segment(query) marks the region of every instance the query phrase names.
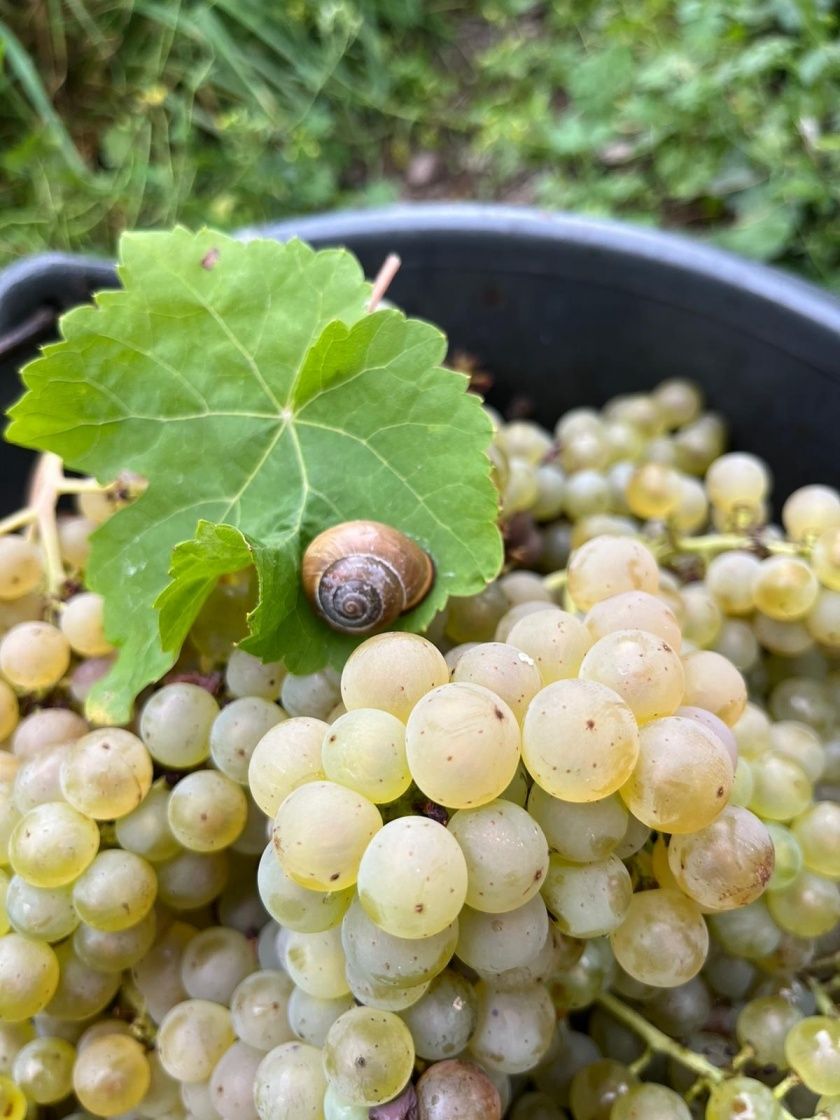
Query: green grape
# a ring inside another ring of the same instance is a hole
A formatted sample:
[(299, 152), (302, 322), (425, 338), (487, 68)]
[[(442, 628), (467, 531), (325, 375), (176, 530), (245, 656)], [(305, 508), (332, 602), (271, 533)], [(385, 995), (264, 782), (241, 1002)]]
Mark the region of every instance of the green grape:
[(564, 1022), (560, 1021), (554, 1033), (550, 1047), (531, 1075), (537, 1088), (551, 1096), (564, 1106), (568, 1106), (570, 1084), (576, 1072), (602, 1057), (599, 1047), (588, 1034), (569, 1029)]
[(73, 1088), (80, 1104), (97, 1116), (110, 1117), (125, 1113), (139, 1105), (148, 1090), (151, 1079), (150, 1066), (140, 1043), (127, 1035), (109, 1034), (94, 1041), (78, 1054), (73, 1073)]
[(158, 898), (164, 905), (179, 911), (196, 909), (206, 905), (221, 893), (228, 881), (229, 865), (226, 852), (203, 853), (184, 851), (157, 865), (156, 870), (158, 881)]
[(271, 728), (256, 745), (249, 761), (248, 785), (256, 803), (268, 816), (273, 817), (286, 797), (296, 788), (308, 782), (325, 778), (321, 762), (322, 743), (329, 726), (325, 722), (307, 717), (296, 717), (280, 723)]
[(507, 478), (501, 497), (501, 504), (505, 514), (509, 516), (530, 509), (538, 497), (538, 489), (533, 465), (526, 461), (517, 457), (507, 459)]
[(631, 1086), (627, 1092), (617, 1098), (609, 1115), (609, 1120), (691, 1120), (691, 1114), (685, 1101), (672, 1089), (653, 1083)]
[(727, 802), (734, 776), (730, 755), (721, 740), (696, 720), (678, 716), (670, 716), (651, 722), (642, 728), (639, 736), (640, 748), (634, 770), (620, 790), (622, 798), (632, 814), (649, 827), (672, 833), (692, 833), (708, 825), (721, 813)]
[(466, 902), (473, 909), (493, 913), (503, 913), (523, 905), (539, 891), (548, 868), (548, 845), (539, 824), (521, 807), (500, 799), (475, 809), (464, 809), (454, 813), (447, 827), (457, 841), (466, 859), (468, 878)]
[(71, 656), (70, 646), (66, 638), (58, 628), (47, 622), (32, 621), (20, 623), (8, 630), (0, 641), (0, 672), (13, 687), (22, 692), (30, 692), (48, 689), (58, 684), (69, 668)]
[(570, 1086), (570, 1103), (575, 1120), (610, 1120), (614, 1104), (619, 1100), (637, 1083), (637, 1079), (632, 1072), (620, 1063), (610, 1059), (600, 1059), (586, 1066), (575, 1073)]
[[(530, 702), (542, 686), (540, 671), (534, 659), (514, 643), (486, 642), (467, 649), (458, 660), (452, 675), (453, 682), (478, 685), (488, 689), (503, 700), (513, 713), (517, 720), (522, 720)], [(557, 615), (563, 612), (550, 609), (549, 614)], [(535, 614), (529, 618), (539, 617)]]
[(215, 1067), (210, 1079), (210, 1096), (216, 1111), (223, 1120), (258, 1120), (253, 1095), (253, 1087), (257, 1070), (266, 1055), (237, 1040), (221, 1057)]
[(272, 702), (277, 699), (286, 671), (281, 662), (266, 662), (236, 647), (231, 652), (225, 668), (225, 684), (228, 692), (235, 698), (256, 697)]
[(659, 581), (657, 565), (652, 553), (639, 541), (615, 536), (595, 537), (573, 553), (568, 566), (568, 589), (578, 609), (587, 611), (596, 603), (625, 591), (640, 590), (655, 594)]
[(39, 805), (51, 801), (64, 801), (60, 780), (61, 768), (68, 748), (66, 744), (44, 747), (40, 752), (20, 759), (16, 756), (11, 756), (19, 765), (14, 776), (12, 798), (15, 806), (19, 813), (25, 813)]
[(275, 853), (273, 845), (269, 844), (264, 851), (257, 870), (257, 885), (261, 901), (270, 915), (283, 926), (298, 932), (320, 932), (339, 924), (354, 896), (354, 888), (350, 886), (338, 891), (326, 892), (312, 890), (299, 884), (288, 876)]
[(230, 845), (231, 851), (245, 857), (255, 857), (261, 855), (264, 849), (266, 840), (270, 834), (270, 824), (266, 816), (256, 803), (247, 788), (243, 789), (246, 799), (246, 821), (241, 833), (235, 841)]
[(710, 561), (706, 570), (705, 583), (709, 592), (725, 614), (729, 616), (746, 616), (752, 614), (755, 606), (753, 587), (761, 562), (752, 553), (736, 550), (720, 553)]
[(454, 836), (440, 824), (426, 817), (406, 816), (389, 822), (376, 833), (364, 853), (359, 868), (357, 888), (361, 903), (371, 919), (384, 930), (398, 937), (421, 938), (432, 936), (449, 926), (459, 914), (466, 898), (468, 874), (465, 858)]
[(811, 561), (816, 577), (823, 586), (834, 591), (840, 591), (840, 525), (835, 525), (822, 533), (814, 543), (811, 553)]
[[(680, 613), (683, 640), (701, 649), (713, 645), (720, 633), (723, 623), (723, 617), (721, 609), (706, 588), (700, 584), (690, 584), (680, 590), (679, 598), (682, 609)], [(694, 702), (686, 700), (686, 704)]]
[(496, 628), (493, 638), (495, 643), (504, 644), (510, 644), (509, 636), (514, 626), (522, 619), (534, 614), (548, 610), (561, 611), (557, 604), (540, 601), (528, 601), (514, 605), (502, 616)]
[(73, 936), (73, 949), (77, 957), (89, 967), (102, 972), (120, 972), (135, 965), (145, 957), (154, 943), (156, 932), (156, 921), (154, 910), (150, 912), (134, 925), (120, 931), (105, 932), (83, 923), (78, 925)]
[(43, 942), (30, 940), (16, 933), (9, 933), (0, 938), (0, 1022), (13, 1023), (28, 1019), (44, 1009), (54, 995), (59, 982), (59, 962), (53, 949)]
[(526, 1092), (515, 1101), (509, 1114), (511, 1120), (565, 1120), (565, 1115), (548, 1095), (538, 1092)]
[(320, 671), (305, 675), (287, 674), (281, 688), (280, 699), (281, 705), (288, 714), (293, 717), (308, 716), (326, 720), (329, 713), (340, 699), (338, 674), (328, 667)]
[(840, 1096), (822, 1096), (817, 1102), (817, 1120), (840, 1120)]
[[(446, 636), (457, 642), (478, 641), (486, 641), (492, 638), (497, 624), (509, 606), (509, 600), (498, 583), (494, 582), (489, 584), (477, 594), (466, 597), (451, 597), (447, 604), (446, 625)], [(525, 476), (526, 483), (531, 486), (533, 479), (533, 473), (528, 471)], [(520, 481), (519, 468), (515, 467), (516, 478), (515, 485)]]
[(401, 1016), (411, 1031), (417, 1055), (421, 1058), (437, 1061), (457, 1055), (465, 1049), (475, 1028), (477, 1013), (477, 1002), (473, 986), (461, 973), (447, 969), (433, 979), (426, 993), (415, 1003), (401, 1012)]
[(623, 969), (638, 980), (656, 987), (673, 987), (688, 981), (700, 971), (708, 952), (708, 932), (701, 913), (694, 903), (673, 890), (657, 889), (634, 894), (622, 923), (610, 938), (616, 959)]
[(235, 989), (230, 1001), (231, 1021), (237, 1037), (255, 1049), (266, 1052), (283, 1043), (293, 1040), (294, 1034), (288, 1019), (288, 1006), (294, 985), (286, 973), (275, 970), (261, 970), (246, 976)]
[(376, 804), (392, 802), (401, 796), (412, 783), (406, 756), (406, 727), (396, 717), (382, 710), (360, 708), (346, 713), (338, 718), (325, 733), (321, 753), (321, 766), (327, 778), (361, 794)]
[(9, 882), (5, 900), (5, 908), (9, 923), (19, 934), (36, 940), (51, 942), (59, 941), (70, 935), (79, 923), (79, 918), (73, 906), (72, 890), (70, 886), (49, 889), (34, 887), (15, 874)]
[(597, 641), (608, 634), (624, 630), (641, 630), (659, 637), (673, 649), (679, 651), (682, 639), (679, 623), (671, 608), (658, 596), (642, 591), (627, 591), (602, 600), (594, 605), (586, 615), (585, 624), (593, 641)]
[(502, 991), (483, 981), (476, 985), (477, 1010), (476, 1027), (469, 1044), (470, 1053), (484, 1066), (495, 1071), (510, 1074), (525, 1072), (534, 1068), (548, 1051), (556, 1023), (556, 1014), (551, 997), (545, 985), (536, 983), (518, 989)]
[(733, 1000), (739, 1000), (745, 997), (752, 988), (756, 978), (756, 968), (746, 959), (726, 955), (713, 941), (712, 949), (703, 970), (703, 976), (715, 993)]
[(492, 801), (501, 794), (513, 778), (520, 760), (520, 733), (515, 717), (505, 703), (488, 689), (478, 685), (456, 683), (438, 687), (423, 697), (412, 710), (406, 729), (406, 754), (411, 777), (425, 795), (438, 803), (454, 808), (470, 808)]
[(181, 963), (181, 982), (188, 995), (192, 998), (206, 999), (227, 1006), (237, 985), (258, 966), (252, 942), (240, 932), (229, 928), (211, 926), (201, 931), (185, 948)]
[(597, 801), (615, 792), (631, 777), (639, 752), (639, 731), (631, 710), (614, 691), (593, 682), (578, 680), (554, 682), (539, 692), (530, 705), (523, 726), (522, 746), (524, 763), (536, 782), (548, 793), (562, 800), (578, 802)]
[(119, 728), (102, 728), (85, 735), (66, 747), (61, 768), (61, 787), (64, 798), (78, 811), (94, 819), (111, 820), (125, 816), (140, 805), (150, 788), (153, 774), (151, 758), (142, 741), (130, 732)]
[(228, 1008), (209, 1001), (197, 999), (187, 999), (174, 1006), (166, 1015), (160, 1025), (157, 1036), (158, 1056), (163, 1067), (169, 1075), (179, 1081), (203, 1081), (210, 1077), (214, 1067), (223, 1054), (235, 1040)]
[(836, 652), (840, 647), (840, 592), (829, 590), (821, 590), (813, 607), (806, 620), (807, 633), (810, 637), (818, 642), (829, 651)]
[(271, 728), (286, 720), (286, 713), (276, 704), (256, 696), (246, 696), (235, 699), (224, 707), (215, 718), (211, 727), (209, 739), (211, 757), (216, 768), (229, 778), (242, 785), (247, 785), (250, 760), (257, 744)]
[(754, 793), (754, 781), (750, 764), (745, 758), (739, 758), (736, 764), (734, 778), (729, 800), (729, 804), (745, 808), (752, 802)]
[(166, 786), (155, 783), (137, 808), (115, 822), (116, 839), (121, 847), (153, 863), (157, 863), (171, 858), (180, 850), (180, 846), (173, 836), (169, 827), (167, 812), (170, 792)]
[(830, 729), (835, 719), (834, 707), (829, 689), (824, 682), (801, 676), (785, 678), (774, 687), (770, 697), (770, 710), (777, 721), (796, 721), (807, 724), (818, 732), (824, 732)]
[(733, 1120), (737, 1117), (748, 1117), (753, 1120), (781, 1120), (781, 1106), (769, 1088), (760, 1082), (746, 1076), (736, 1076), (714, 1084), (710, 1092), (705, 1114), (706, 1120)]
[(601, 800), (582, 803), (563, 801), (548, 794), (539, 785), (533, 784), (528, 799), (528, 813), (541, 828), (552, 850), (564, 860), (581, 864), (604, 859), (611, 854), (626, 834), (630, 816), (619, 796), (615, 794)]
[(640, 465), (629, 479), (626, 490), (626, 498), (630, 511), (636, 516), (642, 519), (666, 519), (678, 509), (681, 493), (680, 489), (681, 475), (670, 466), (657, 462), (648, 462)]
[[(537, 466), (534, 475), (537, 489), (537, 493), (533, 504), (529, 512), (538, 521), (550, 521), (559, 516), (563, 510), (565, 495), (565, 473), (553, 462)], [(504, 580), (499, 581), (504, 584)]]
[(298, 786), (282, 803), (276, 816), (273, 834), (273, 844), (282, 865), (288, 875), (303, 886), (320, 891), (336, 891), (352, 885), (356, 880), (361, 859), (370, 842), (382, 827), (382, 818), (376, 806), (365, 797), (334, 782), (317, 781)]
[(506, 639), (507, 643), (532, 658), (543, 684), (566, 680), (577, 675), (580, 664), (592, 642), (588, 629), (580, 620), (566, 611), (543, 605), (543, 609), (530, 613), (515, 623)]
[(548, 873), (542, 891), (547, 906), (563, 933), (576, 938), (600, 937), (612, 932), (621, 924), (629, 906), (633, 890), (630, 875), (623, 863), (615, 856), (582, 865), (568, 863), (552, 852)]
[(792, 842), (798, 845), (802, 860), (807, 868), (831, 879), (840, 879), (840, 806), (832, 801), (819, 801), (812, 805), (799, 817), (791, 825), (790, 833)]
[(757, 1062), (762, 1065), (774, 1066), (779, 1069), (786, 1069), (785, 1041), (789, 1032), (803, 1017), (801, 1011), (782, 996), (765, 996), (749, 1000), (741, 1009), (736, 1020), (736, 1034), (740, 1045), (752, 1047)]
[(486, 980), (499, 990), (512, 990), (538, 982), (543, 984), (556, 976), (558, 972), (575, 965), (583, 954), (585, 942), (573, 939), (560, 932), (556, 923), (549, 921), (547, 935), (538, 951), (530, 956), (524, 964), (500, 971), (491, 969), (478, 968), (474, 969), (480, 979)]
[(772, 619), (763, 613), (757, 613), (753, 618), (753, 627), (760, 644), (767, 650), (777, 655), (792, 658), (805, 653), (813, 647), (815, 635), (810, 632), (811, 619), (819, 609), (820, 601), (819, 596), (817, 602), (806, 622), (795, 621), (789, 622)]
[(288, 1021), (292, 1031), (302, 1041), (311, 1045), (322, 1047), (331, 1026), (340, 1016), (355, 1006), (354, 998), (350, 994), (330, 999), (322, 999), (311, 995), (301, 988), (295, 987), (288, 999)]
[(185, 947), (199, 931), (193, 926), (181, 921), (175, 921), (161, 932), (150, 950), (133, 968), (133, 979), (143, 999), (146, 1011), (155, 1023), (160, 1023), (170, 1009), (187, 997), (181, 982), (181, 963)]
[(624, 835), (611, 853), (623, 860), (628, 859), (642, 849), (647, 842), (651, 834), (651, 829), (631, 814), (627, 813), (627, 827)]
[(655, 989), (652, 997), (645, 1001), (645, 1016), (656, 1026), (670, 1036), (680, 1038), (703, 1027), (709, 1019), (712, 1009), (712, 998), (707, 984), (701, 976), (697, 976), (684, 984), (665, 989)]
[(240, 786), (233, 780), (217, 770), (201, 769), (183, 777), (171, 792), (167, 807), (169, 827), (176, 840), (188, 850), (198, 852), (214, 852), (230, 846), (240, 835), (246, 823), (248, 808), (247, 800)]
[(15, 1057), (26, 1044), (36, 1037), (36, 1033), (33, 1023), (27, 1019), (18, 1023), (12, 1024), (0, 1022), (0, 1074), (10, 1076)]
[(16, 1056), (13, 1069), (13, 1078), (29, 1099), (39, 1104), (50, 1104), (64, 1099), (73, 1089), (73, 1069), (76, 1056), (75, 1047), (61, 1038), (49, 1037), (39, 1037), (26, 1044)]
[(806, 773), (798, 763), (774, 751), (769, 751), (751, 761), (753, 780), (753, 795), (749, 805), (750, 810), (764, 819), (784, 822), (789, 821), (803, 813), (812, 801), (812, 785)]
[(321, 1050), (296, 1041), (289, 1041), (274, 1048), (264, 1057), (256, 1072), (253, 1092), (255, 1106), (260, 1120), (320, 1120), (324, 1120), (324, 1095), (327, 1089)]
[(678, 654), (658, 636), (639, 630), (624, 630), (613, 632), (600, 639), (593, 645), (584, 658), (579, 670), (581, 679), (595, 682), (607, 687), (622, 697), (640, 723), (672, 714), (679, 706), (683, 697), (685, 683), (682, 663)]
[(773, 873), (767, 885), (769, 890), (777, 890), (790, 885), (798, 875), (803, 865), (803, 852), (795, 832), (783, 825), (773, 822), (768, 822), (766, 826), (774, 846), (775, 860)]
[(429, 981), (407, 988), (401, 988), (376, 984), (360, 970), (348, 961), (345, 974), (347, 983), (356, 1002), (372, 1009), (393, 1012), (400, 1012), (418, 1002), (429, 990)]
[(185, 1082), (180, 1084), (180, 1093), (182, 1104), (188, 1111), (189, 1120), (218, 1120), (219, 1115), (213, 1102), (210, 1087), (210, 1081), (209, 1079), (199, 1082)]
[(142, 1116), (159, 1120), (169, 1120), (173, 1113), (177, 1116), (182, 1106), (181, 1085), (163, 1069), (156, 1052), (152, 1051), (147, 1055), (150, 1071), (150, 1085), (141, 1103)]
[(71, 941), (65, 941), (56, 946), (55, 952), (60, 970), (59, 982), (51, 999), (45, 1009), (46, 1013), (58, 1019), (80, 1022), (100, 1013), (112, 1000), (121, 986), (121, 974), (110, 972), (106, 973), (88, 965), (76, 954)]
[(517, 569), (513, 569), (500, 577), (498, 583), (504, 593), (509, 605), (513, 606), (524, 602), (537, 602), (541, 601), (549, 604), (553, 602), (551, 591), (547, 589), (541, 576), (534, 572)]
[(759, 643), (753, 629), (748, 622), (737, 619), (728, 619), (723, 625), (714, 646), (714, 651), (725, 657), (742, 673), (748, 672), (758, 664), (761, 654)]
[(175, 769), (189, 769), (204, 761), (209, 755), (209, 738), (213, 723), (219, 712), (219, 705), (208, 691), (191, 683), (178, 682), (164, 686), (153, 694), (142, 708), (139, 725), (140, 735), (152, 757), (163, 766)]
[(341, 694), (348, 711), (358, 708), (376, 708), (385, 710), (405, 722), (419, 699), (433, 689), (449, 682), (449, 671), (443, 656), (432, 643), (417, 635), (398, 632), (378, 635), (368, 639), (356, 648), (344, 666), (341, 679)]
[(395, 936), (382, 930), (369, 918), (357, 897), (343, 918), (340, 935), (341, 943), (348, 962), (377, 986), (406, 988), (416, 986), (429, 981), (446, 967), (455, 951), (459, 936), (458, 921), (454, 922), (438, 933), (422, 939), (409, 939)]
[(539, 894), (520, 907), (502, 914), (488, 914), (465, 906), (460, 915), (457, 954), (460, 959), (472, 968), (487, 973), (500, 973), (526, 965), (539, 953), (546, 941), (549, 923), (546, 906)]
[(342, 945), (341, 932), (337, 927), (318, 933), (301, 933), (293, 932), (288, 935), (283, 962), (287, 972), (296, 985), (311, 995), (323, 999), (335, 999), (347, 994), (350, 990), (345, 973), (347, 962)]
[(328, 1082), (343, 1099), (354, 1104), (372, 1106), (388, 1101), (399, 1094), (411, 1076), (415, 1054), (411, 1034), (403, 1021), (393, 1013), (357, 1007), (340, 1016), (329, 1030), (323, 1050), (324, 1069)]
[(739, 671), (723, 656), (710, 650), (699, 650), (684, 657), (685, 683), (684, 704), (705, 709), (713, 713), (729, 726), (733, 726), (744, 710), (747, 700), (746, 684)]
[(60, 516), (57, 521), (57, 528), (60, 551), (65, 565), (75, 572), (83, 572), (87, 566), (90, 549), (90, 536), (96, 527), (96, 523), (83, 516)]
[(669, 866), (679, 888), (706, 910), (728, 910), (746, 905), (760, 896), (773, 873), (775, 852), (772, 840), (766, 827), (754, 814), (743, 808), (729, 804), (713, 822), (697, 832), (673, 837), (668, 849)]
[(8, 1077), (0, 1074), (0, 1110), (5, 1120), (25, 1120), (29, 1112), (27, 1099), (21, 1089)]
[(708, 923), (711, 931), (728, 954), (753, 960), (761, 960), (776, 951), (781, 943), (782, 932), (771, 916), (764, 898), (760, 898), (746, 907), (709, 916)]
[(818, 937), (831, 931), (840, 919), (840, 885), (804, 868), (789, 886), (768, 893), (767, 902), (772, 917), (782, 930), (803, 938)]
[(73, 903), (81, 920), (103, 932), (113, 932), (125, 929), (136, 924), (152, 909), (157, 893), (157, 878), (151, 865), (135, 854), (117, 849), (109, 849), (99, 853), (73, 885)]
[(23, 816), (16, 825), (9, 841), (9, 858), (15, 873), (34, 886), (47, 888), (60, 887), (73, 881), (89, 866), (98, 851), (100, 838), (96, 823), (69, 805), (61, 802), (48, 802), (35, 807)]
[(785, 1044), (785, 1055), (789, 1066), (812, 1092), (827, 1095), (840, 1095), (840, 1020), (823, 1016), (811, 1016), (802, 1019), (789, 1030)]
[(760, 756), (770, 747), (770, 720), (766, 712), (752, 702), (748, 702), (742, 714), (733, 726), (732, 731), (736, 741), (739, 755), (751, 760)]
[(39, 587), (43, 578), (43, 568), (40, 551), (35, 544), (16, 534), (8, 534), (0, 537), (0, 600), (17, 600)]
[(777, 722), (771, 726), (770, 732), (771, 746), (774, 752), (795, 762), (802, 768), (812, 783), (818, 781), (822, 775), (825, 764), (825, 754), (819, 737), (813, 729), (797, 721), (787, 720)]
[(759, 505), (768, 494), (771, 482), (768, 469), (764, 462), (752, 455), (740, 451), (721, 455), (708, 468), (705, 481), (710, 501), (721, 510), (728, 511)]

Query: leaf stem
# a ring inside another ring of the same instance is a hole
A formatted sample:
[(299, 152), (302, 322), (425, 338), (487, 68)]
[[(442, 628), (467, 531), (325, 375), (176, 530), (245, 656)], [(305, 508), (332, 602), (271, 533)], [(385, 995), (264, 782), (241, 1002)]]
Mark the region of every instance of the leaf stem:
[(599, 1004), (641, 1037), (650, 1049), (667, 1055), (712, 1083), (717, 1083), (725, 1079), (725, 1073), (702, 1056), (683, 1046), (665, 1034), (646, 1020), (634, 1010), (609, 993), (605, 993), (596, 998)]
[(369, 313), (375, 311), (380, 302), (384, 297), (401, 265), (401, 259), (397, 254), (391, 253), (385, 259), (374, 281), (370, 298), (367, 307)]

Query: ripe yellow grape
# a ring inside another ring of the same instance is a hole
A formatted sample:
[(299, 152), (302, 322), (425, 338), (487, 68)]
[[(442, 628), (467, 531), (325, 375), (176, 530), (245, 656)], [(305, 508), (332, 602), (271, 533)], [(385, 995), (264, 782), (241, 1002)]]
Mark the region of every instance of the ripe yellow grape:
[(60, 618), (60, 628), (73, 651), (82, 657), (100, 657), (112, 653), (114, 648), (105, 635), (103, 614), (104, 604), (102, 597), (92, 592), (82, 592), (73, 596), (64, 604)]
[(840, 1095), (840, 1021), (823, 1015), (803, 1018), (789, 1030), (785, 1043), (785, 1057), (792, 1070), (797, 1073), (811, 1092), (828, 1095)]
[(572, 614), (550, 607), (529, 614), (514, 625), (507, 638), (508, 643), (522, 651), (534, 660), (543, 684), (576, 676), (582, 660), (591, 644), (591, 638), (584, 624)]
[(71, 654), (69, 642), (58, 628), (47, 622), (34, 621), (20, 623), (10, 629), (0, 641), (0, 671), (9, 683), (21, 692), (37, 691), (50, 688), (58, 684), (69, 668)]
[(19, 707), (17, 697), (11, 687), (4, 681), (0, 679), (0, 742), (7, 740), (17, 726), (19, 718)]
[(589, 610), (584, 621), (594, 642), (613, 632), (624, 630), (641, 630), (658, 636), (676, 651), (680, 650), (682, 636), (678, 620), (669, 606), (659, 597), (643, 591), (628, 591), (600, 601)]
[(744, 551), (734, 550), (713, 557), (706, 570), (705, 584), (709, 592), (726, 615), (733, 616), (745, 616), (751, 614), (755, 605), (753, 588), (756, 577), (762, 562), (752, 554)]
[(729, 804), (715, 820), (704, 828), (691, 834), (673, 836), (668, 849), (669, 867), (680, 889), (706, 910), (727, 910), (745, 906), (761, 895), (773, 872), (775, 853), (772, 839), (766, 827), (754, 814), (743, 808)]
[(4, 1074), (0, 1074), (0, 1114), (7, 1120), (24, 1120), (28, 1112), (28, 1103), (25, 1095), (14, 1081)]
[(805, 542), (832, 528), (840, 527), (840, 493), (833, 488), (821, 485), (808, 485), (798, 489), (789, 495), (782, 508), (782, 522), (791, 539), (798, 542)]
[(616, 791), (629, 778), (638, 757), (639, 731), (632, 712), (617, 693), (597, 683), (580, 680), (556, 681), (539, 692), (529, 707), (523, 726), (523, 759), (534, 780), (548, 793), (563, 800), (578, 802), (596, 801)]
[(734, 777), (734, 769), (727, 749), (714, 734), (695, 720), (675, 715), (651, 722), (641, 729), (638, 759), (632, 773), (619, 792), (631, 813), (650, 828), (670, 833), (692, 833), (710, 824), (726, 805)]
[(682, 702), (685, 685), (685, 675), (679, 654), (661, 638), (641, 630), (618, 630), (598, 640), (587, 653), (580, 667), (580, 678), (606, 686), (621, 696), (640, 724), (672, 714)]
[(822, 533), (814, 543), (811, 553), (811, 562), (815, 573), (820, 583), (825, 587), (834, 591), (840, 591), (840, 526), (835, 526)]
[(96, 820), (114, 820), (125, 816), (139, 806), (150, 789), (153, 775), (152, 760), (143, 742), (129, 731), (119, 728), (102, 728), (84, 735), (65, 748), (61, 771), (61, 787), (64, 798), (81, 813)]
[(649, 550), (639, 541), (617, 536), (602, 536), (590, 540), (572, 555), (568, 569), (568, 589), (577, 608), (588, 611), (595, 603), (624, 591), (639, 590), (655, 593), (659, 583), (659, 575), (655, 559)]
[(156, 899), (158, 884), (154, 868), (138, 855), (118, 849), (107, 849), (100, 852), (73, 885), (73, 904), (82, 921), (103, 932), (114, 932), (126, 929), (141, 921), (151, 909)]
[(75, 1046), (61, 1038), (41, 1036), (27, 1043), (16, 1056), (13, 1069), (14, 1081), (25, 1091), (26, 1096), (38, 1104), (51, 1104), (64, 1099), (72, 1090), (72, 1076), (76, 1053)]
[(666, 519), (679, 508), (681, 493), (681, 475), (670, 466), (655, 462), (647, 462), (637, 468), (629, 480), (625, 491), (627, 503), (632, 513), (643, 519)]
[(414, 707), (406, 725), (406, 755), (411, 776), (421, 791), (435, 802), (453, 808), (468, 808), (486, 804), (501, 795), (514, 777), (520, 758), (520, 730), (513, 713), (497, 695), (480, 685), (453, 683), (438, 687), (425, 695)]
[(356, 709), (338, 717), (325, 733), (321, 750), (322, 767), (327, 778), (358, 792), (377, 804), (389, 803), (401, 796), (411, 784), (411, 775), (407, 762), (405, 741), (406, 731), (405, 725), (389, 713), (379, 709)]
[(449, 669), (442, 654), (431, 642), (415, 634), (395, 632), (378, 635), (368, 639), (355, 649), (344, 666), (341, 679), (341, 696), (348, 711), (357, 708), (380, 708), (405, 721), (418, 700), (429, 691), (449, 681)]
[(655, 889), (633, 894), (622, 924), (610, 937), (616, 959), (623, 969), (637, 980), (655, 987), (674, 987), (687, 982), (700, 971), (708, 953), (709, 937), (702, 914), (694, 902), (673, 890)]
[(748, 808), (763, 819), (783, 822), (791, 820), (805, 811), (812, 800), (812, 785), (802, 766), (795, 761), (773, 751), (769, 751), (750, 761), (753, 780), (753, 791)]
[(712, 463), (706, 474), (706, 488), (712, 503), (723, 511), (729, 512), (739, 508), (757, 507), (764, 500), (770, 488), (770, 476), (766, 465), (755, 456), (740, 452), (733, 452), (721, 456)]
[(396, 1097), (407, 1082), (413, 1069), (415, 1056), (413, 1040), (405, 1023), (394, 1013), (358, 1007), (342, 1014), (330, 1028), (323, 1049), (324, 1070), (328, 1081), (338, 1095), (350, 1104), (371, 1107)]
[(33, 886), (50, 888), (62, 886), (75, 880), (93, 860), (99, 848), (100, 834), (95, 822), (69, 805), (61, 802), (47, 802), (32, 809), (20, 819), (11, 835), (9, 843), (9, 860), (15, 872)]
[(42, 1011), (54, 996), (59, 980), (59, 964), (55, 953), (51, 947), (43, 942), (28, 939), (13, 932), (0, 937), (0, 1022), (15, 1023), (27, 1020)]
[(779, 621), (794, 621), (804, 618), (815, 603), (819, 590), (819, 582), (810, 564), (797, 556), (769, 556), (761, 561), (754, 577), (752, 588), (755, 607), (769, 617)]
[(304, 783), (324, 778), (321, 755), (324, 736), (328, 729), (326, 722), (308, 717), (294, 717), (272, 727), (257, 744), (251, 756), (248, 771), (248, 784), (252, 795), (258, 806), (268, 815), (273, 817), (286, 797), (296, 788)]
[(744, 710), (747, 700), (747, 690), (742, 674), (724, 657), (710, 650), (699, 650), (684, 657), (685, 685), (683, 705), (707, 709), (731, 726), (736, 722)]
[(247, 799), (240, 785), (219, 771), (203, 768), (187, 775), (174, 787), (168, 800), (167, 815), (170, 830), (177, 841), (189, 850), (200, 852), (218, 851), (231, 845), (238, 838), (245, 826), (248, 810)]
[(43, 569), (40, 552), (34, 544), (20, 536), (13, 534), (0, 536), (0, 600), (9, 601), (18, 600), (39, 587), (43, 578)]
[(382, 826), (382, 818), (376, 806), (365, 797), (334, 782), (318, 781), (299, 786), (280, 805), (274, 824), (273, 843), (283, 868), (292, 879), (311, 890), (336, 891), (352, 885), (356, 880), (360, 861), (370, 841)]
[(480, 685), (492, 691), (506, 703), (517, 719), (521, 721), (530, 702), (542, 686), (540, 671), (534, 659), (526, 652), (517, 647), (516, 643), (486, 642), (465, 650), (458, 659), (452, 674), (453, 682)]

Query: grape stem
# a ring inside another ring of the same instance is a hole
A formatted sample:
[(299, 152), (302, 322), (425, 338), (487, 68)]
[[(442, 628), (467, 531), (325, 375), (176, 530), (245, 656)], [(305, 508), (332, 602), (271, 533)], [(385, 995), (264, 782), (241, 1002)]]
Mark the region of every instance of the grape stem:
[[(701, 1082), (716, 1084), (726, 1080), (726, 1071), (719, 1068), (700, 1055), (672, 1039), (646, 1020), (634, 1010), (610, 993), (604, 993), (597, 997), (597, 1002), (607, 1011), (641, 1037), (650, 1050), (664, 1054), (698, 1074)], [(794, 1120), (791, 1114), (780, 1105), (780, 1120)], [(784, 1092), (793, 1087), (792, 1083), (785, 1088)], [(695, 1094), (702, 1088), (698, 1083)]]
[(369, 301), (366, 309), (370, 313), (374, 312), (385, 295), (401, 265), (401, 259), (397, 254), (391, 253), (385, 259), (374, 281)]
[(774, 1087), (773, 1094), (777, 1100), (782, 1100), (786, 1094), (794, 1088), (801, 1084), (801, 1080), (797, 1074), (792, 1072)]
[(818, 1009), (822, 1015), (836, 1018), (838, 1015), (838, 1009), (826, 990), (822, 983), (813, 977), (809, 977), (807, 983), (815, 999)]

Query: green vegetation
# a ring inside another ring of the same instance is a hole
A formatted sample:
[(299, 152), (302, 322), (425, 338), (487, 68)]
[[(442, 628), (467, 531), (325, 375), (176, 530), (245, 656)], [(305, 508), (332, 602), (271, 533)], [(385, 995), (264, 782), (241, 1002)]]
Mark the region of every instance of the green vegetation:
[(840, 286), (840, 19), (831, 0), (558, 0), (282, 0), (0, 0), (0, 99), (0, 258), (46, 248), (113, 251), (118, 233), (126, 227), (208, 222), (227, 229), (299, 212), (417, 197), (502, 199), (687, 229), (757, 257), (778, 262)]

